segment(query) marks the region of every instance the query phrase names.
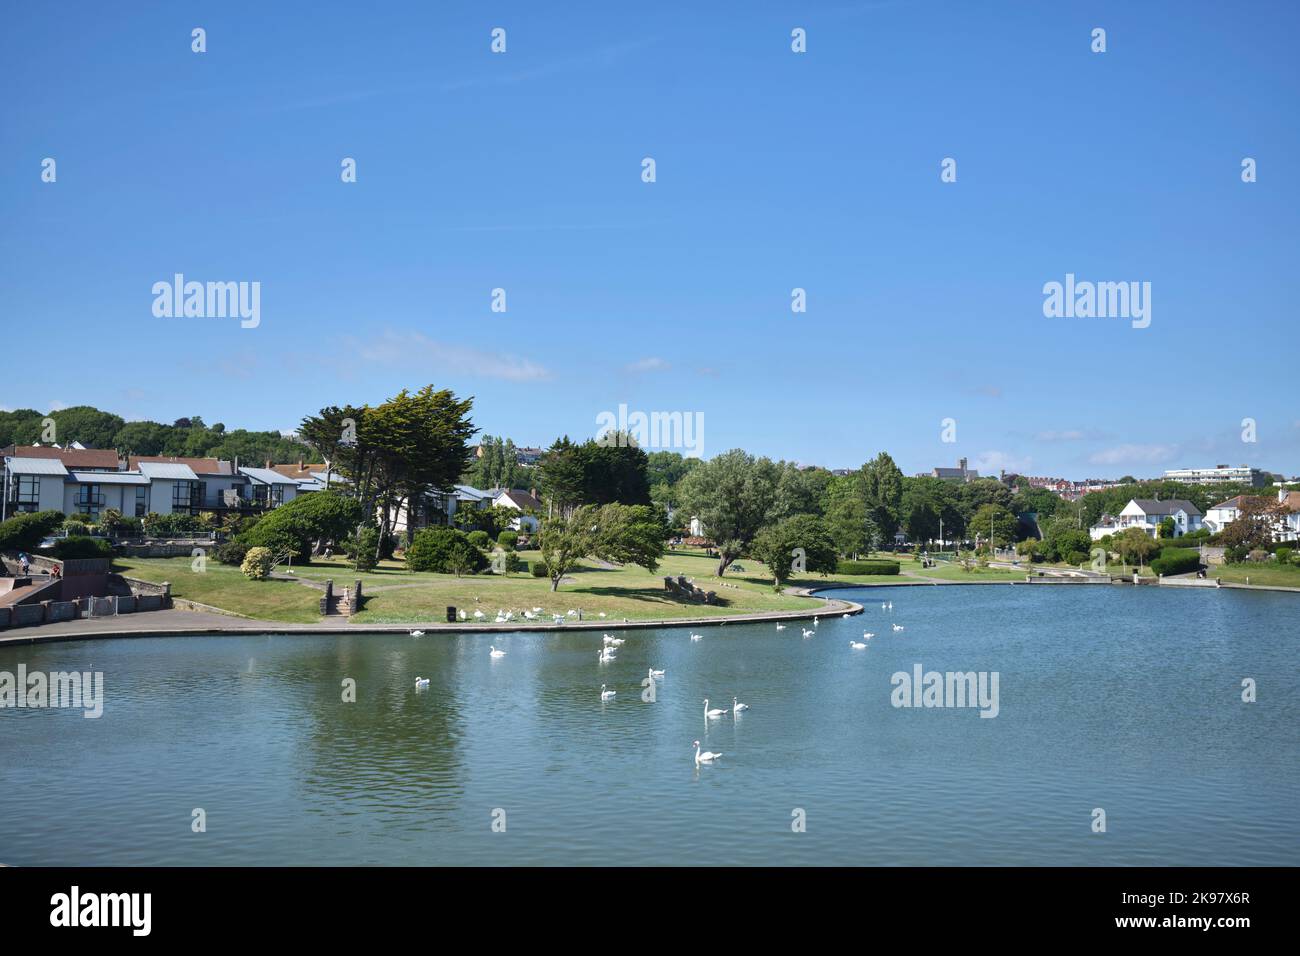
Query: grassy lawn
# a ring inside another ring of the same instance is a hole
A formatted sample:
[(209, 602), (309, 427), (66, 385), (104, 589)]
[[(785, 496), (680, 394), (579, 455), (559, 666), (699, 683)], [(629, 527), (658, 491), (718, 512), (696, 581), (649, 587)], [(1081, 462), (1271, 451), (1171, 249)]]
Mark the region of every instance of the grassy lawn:
[(259, 582), (247, 580), (238, 568), (222, 565), (215, 561), (208, 561), (204, 572), (193, 572), (189, 557), (171, 558), (114, 559), (114, 570), (127, 576), (155, 583), (171, 582), (173, 596), (198, 602), (260, 619), (307, 624), (319, 620), (319, 593), (293, 582), (271, 580)]
[(1300, 588), (1300, 566), (1293, 565), (1281, 566), (1274, 562), (1255, 564), (1213, 565), (1207, 573), (1209, 578), (1219, 578), (1225, 583), (1294, 587)]

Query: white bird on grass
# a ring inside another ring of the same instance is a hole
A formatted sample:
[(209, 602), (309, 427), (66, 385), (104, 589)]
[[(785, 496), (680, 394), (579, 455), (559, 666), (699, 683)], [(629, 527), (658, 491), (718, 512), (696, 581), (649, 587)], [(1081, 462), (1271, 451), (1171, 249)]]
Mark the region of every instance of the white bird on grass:
[(467, 612), (463, 609), (459, 611), (459, 620), (463, 621), (467, 620)]
[(613, 699), (616, 695), (615, 691), (606, 690), (606, 685), (602, 684), (600, 697), (602, 701)]
[(718, 718), (724, 716), (729, 712), (725, 709), (719, 709), (717, 708), (709, 709), (709, 699), (704, 699), (704, 713), (707, 718)]
[(485, 618), (484, 613), (480, 610), (476, 609), (473, 616), (477, 620), (481, 620)]
[(705, 751), (701, 753), (699, 740), (694, 740), (695, 752), (695, 762), (697, 765), (701, 763), (710, 763), (722, 756), (724, 754)]
[(749, 705), (739, 702), (733, 695), (733, 713), (737, 713), (749, 709)]
[(495, 659), (506, 656), (506, 651), (497, 649), (493, 646), (490, 646), (490, 657)]

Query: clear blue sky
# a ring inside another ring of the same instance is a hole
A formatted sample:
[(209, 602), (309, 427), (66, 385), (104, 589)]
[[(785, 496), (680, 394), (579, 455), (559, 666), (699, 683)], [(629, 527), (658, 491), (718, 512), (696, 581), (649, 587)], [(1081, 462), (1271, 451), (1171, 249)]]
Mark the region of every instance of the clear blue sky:
[[(715, 4), (503, 3), (6, 3), (0, 16), (0, 408), (93, 404), (129, 417), (168, 421), (194, 413), (232, 427), (289, 428), (324, 404), (374, 402), (429, 381), (475, 397), (475, 423), (526, 445), (593, 434), (598, 413), (618, 408), (704, 413), (706, 457), (731, 447), (833, 467), (855, 466), (884, 448), (910, 473), (965, 457), (982, 468), (1084, 478), (1228, 462), (1300, 473), (1296, 302), (1299, 132), (1296, 4), (848, 2)], [(242, 330), (234, 319), (154, 318), (150, 286), (179, 272), (191, 279), (261, 281), (261, 326)], [(1043, 317), (1042, 285), (1070, 272), (1085, 280), (1152, 282), (1152, 322)], [(808, 289), (807, 314), (789, 311), (794, 286)], [(790, 52), (791, 28), (807, 29), (808, 53)], [(357, 159), (358, 183), (340, 182), (341, 158)], [(939, 182), (942, 158), (958, 160), (958, 182)], [(489, 32), (507, 29), (507, 54), (491, 54)], [(1258, 160), (1258, 183), (1240, 182), (1244, 156)], [(1258, 444), (1241, 443), (1242, 418), (1258, 421)], [(506, 288), (508, 313), (489, 311), (492, 288)], [(1107, 29), (1107, 53), (1090, 52), (1090, 30)], [(207, 29), (208, 53), (190, 52), (194, 26)], [(656, 158), (658, 182), (641, 183), (642, 157)], [(42, 158), (57, 159), (57, 183), (40, 182)], [(957, 420), (957, 443), (940, 442), (946, 417)]]

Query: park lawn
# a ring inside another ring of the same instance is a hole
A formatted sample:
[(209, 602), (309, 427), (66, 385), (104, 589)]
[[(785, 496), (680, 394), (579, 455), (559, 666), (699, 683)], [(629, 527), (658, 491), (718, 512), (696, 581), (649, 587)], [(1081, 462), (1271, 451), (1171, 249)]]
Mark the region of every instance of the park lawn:
[(192, 570), (190, 557), (170, 558), (114, 558), (114, 570), (124, 575), (155, 583), (170, 582), (173, 597), (194, 601), (262, 620), (298, 623), (319, 622), (319, 592), (292, 581), (251, 581), (237, 568), (208, 560), (203, 571)]
[(1213, 565), (1207, 573), (1209, 578), (1218, 578), (1225, 583), (1233, 583), (1300, 588), (1300, 566), (1292, 565), (1283, 566), (1273, 562), (1252, 563)]

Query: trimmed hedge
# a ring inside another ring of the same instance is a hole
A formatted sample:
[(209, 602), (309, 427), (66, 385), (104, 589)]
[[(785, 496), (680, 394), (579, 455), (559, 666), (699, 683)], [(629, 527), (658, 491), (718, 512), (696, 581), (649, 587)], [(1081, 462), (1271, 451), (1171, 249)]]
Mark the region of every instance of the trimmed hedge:
[(1195, 549), (1165, 547), (1161, 551), (1160, 556), (1150, 562), (1150, 566), (1157, 574), (1172, 575), (1187, 573), (1197, 570), (1200, 565), (1200, 552)]
[(853, 575), (896, 575), (900, 573), (900, 563), (892, 560), (878, 559), (867, 559), (863, 560), (842, 560), (837, 563), (836, 574)]
[(549, 572), (546, 563), (540, 559), (532, 562), (529, 569), (533, 577), (540, 578), (545, 578), (549, 577)]
[(62, 512), (51, 510), (42, 512), (21, 514), (0, 523), (0, 551), (7, 550), (31, 551), (36, 549), (41, 540), (61, 527), (64, 521)]
[(86, 536), (71, 536), (57, 541), (50, 550), (58, 560), (98, 558), (112, 558), (112, 548), (108, 541), (102, 538), (94, 538)]

